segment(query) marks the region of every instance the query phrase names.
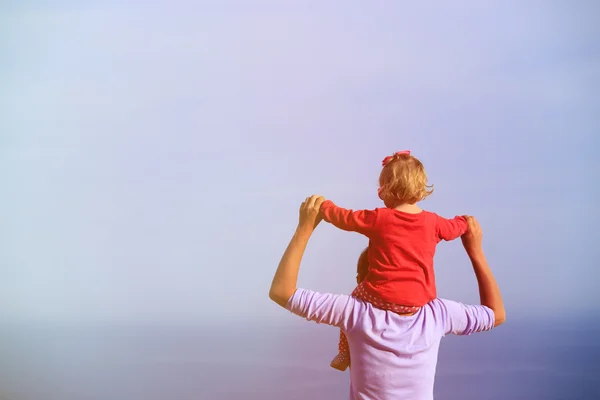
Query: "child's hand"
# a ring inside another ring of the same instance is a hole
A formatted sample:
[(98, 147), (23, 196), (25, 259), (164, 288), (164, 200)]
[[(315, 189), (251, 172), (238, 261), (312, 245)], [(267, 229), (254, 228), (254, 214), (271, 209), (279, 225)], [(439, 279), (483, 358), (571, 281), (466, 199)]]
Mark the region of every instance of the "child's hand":
[(468, 230), (461, 238), (463, 245), (468, 254), (472, 254), (475, 252), (482, 251), (482, 238), (483, 234), (480, 225), (475, 217), (469, 216), (464, 216), (467, 221), (468, 225)]
[(301, 204), (299, 214), (299, 228), (307, 228), (314, 229), (321, 221), (323, 219), (320, 212), (321, 205), (325, 200), (323, 196), (313, 195), (310, 197), (306, 198), (306, 200)]

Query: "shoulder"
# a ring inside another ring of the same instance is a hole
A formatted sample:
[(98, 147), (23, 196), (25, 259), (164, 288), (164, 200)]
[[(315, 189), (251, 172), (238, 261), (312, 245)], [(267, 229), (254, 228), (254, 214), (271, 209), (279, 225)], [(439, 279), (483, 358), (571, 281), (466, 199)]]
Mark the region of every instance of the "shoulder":
[(437, 214), (437, 213), (426, 210), (422, 210), (422, 213), (423, 217), (430, 219), (436, 220), (441, 217)]
[(444, 316), (458, 304), (460, 303), (453, 301), (439, 298), (435, 298), (429, 302), (426, 306), (431, 312), (438, 316)]
[(428, 303), (427, 306), (434, 312), (438, 314), (447, 314), (449, 315), (457, 312), (461, 313), (466, 310), (476, 310), (480, 311), (489, 309), (485, 306), (479, 305), (471, 305), (465, 304), (461, 302), (440, 298), (436, 298)]
[(436, 229), (441, 225), (443, 225), (446, 220), (445, 218), (436, 213), (431, 211), (423, 210), (422, 213), (423, 220), (430, 226)]
[(470, 305), (455, 301), (437, 298), (431, 301), (427, 306), (434, 315), (436, 320), (443, 325), (445, 334), (468, 335), (473, 333), (491, 330), (494, 326), (495, 317), (493, 311), (488, 307), (481, 305)]
[(298, 288), (289, 300), (286, 307), (292, 313), (311, 321), (337, 326), (344, 329), (348, 329), (353, 324), (356, 305), (360, 302), (351, 296), (343, 294), (322, 293), (314, 291)]
[(436, 322), (442, 322), (446, 320), (448, 315), (448, 305), (449, 301), (442, 299), (436, 298), (427, 303), (424, 307), (428, 312), (433, 317)]
[(436, 213), (426, 210), (422, 210), (420, 214), (419, 215), (419, 220), (421, 224), (431, 230), (436, 231), (437, 229), (439, 217)]

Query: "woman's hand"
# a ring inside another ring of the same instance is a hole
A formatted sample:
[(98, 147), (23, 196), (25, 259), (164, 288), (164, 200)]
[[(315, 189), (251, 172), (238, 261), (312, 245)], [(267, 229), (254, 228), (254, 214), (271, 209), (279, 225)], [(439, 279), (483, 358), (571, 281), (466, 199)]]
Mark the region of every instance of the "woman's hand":
[(482, 230), (478, 222), (475, 217), (469, 216), (464, 216), (467, 221), (468, 225), (468, 230), (461, 238), (464, 247), (467, 253), (471, 256), (482, 252), (482, 239), (483, 235)]
[(321, 205), (325, 200), (323, 196), (313, 195), (306, 198), (306, 200), (301, 204), (299, 212), (299, 222), (298, 229), (307, 229), (314, 230), (321, 221), (322, 217), (320, 213), (320, 209)]
[(295, 233), (282, 257), (272, 282), (269, 294), (271, 299), (283, 307), (285, 307), (296, 289), (299, 268), (306, 247), (315, 227), (318, 225), (322, 218), (320, 214), (320, 207), (324, 200), (322, 196), (313, 195), (305, 200), (300, 207), (299, 214), (299, 223)]

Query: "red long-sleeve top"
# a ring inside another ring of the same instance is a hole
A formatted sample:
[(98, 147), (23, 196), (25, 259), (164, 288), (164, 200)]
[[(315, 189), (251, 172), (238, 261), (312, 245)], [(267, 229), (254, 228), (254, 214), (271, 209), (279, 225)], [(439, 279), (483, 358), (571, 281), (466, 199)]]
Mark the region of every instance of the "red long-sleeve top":
[(328, 200), (322, 203), (321, 210), (324, 220), (343, 230), (361, 233), (369, 238), (369, 249), (368, 254), (369, 270), (364, 282), (364, 288), (369, 294), (389, 303), (408, 306), (422, 306), (437, 297), (433, 264), (436, 245), (442, 240), (451, 241), (466, 233), (468, 226), (465, 218), (458, 216), (452, 219), (445, 219), (432, 212), (422, 211), (416, 215), (387, 208), (355, 211), (339, 207)]

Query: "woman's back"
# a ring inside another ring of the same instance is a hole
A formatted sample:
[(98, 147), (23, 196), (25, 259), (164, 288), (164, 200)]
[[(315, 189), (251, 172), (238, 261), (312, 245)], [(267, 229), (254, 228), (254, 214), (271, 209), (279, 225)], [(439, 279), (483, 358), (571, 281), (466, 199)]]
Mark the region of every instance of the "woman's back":
[[(433, 387), (440, 339), (448, 333), (467, 334), (479, 330), (492, 329), (494, 317), (490, 309), (479, 306), (467, 306), (446, 300), (436, 299), (429, 303), (412, 316), (402, 316), (392, 312), (378, 309), (366, 302), (356, 301), (350, 319), (353, 323), (346, 332), (351, 352), (353, 356), (350, 370), (351, 376), (351, 399), (398, 399), (427, 400), (432, 399)], [(481, 321), (478, 327), (465, 324), (465, 311), (474, 314), (472, 321)]]

